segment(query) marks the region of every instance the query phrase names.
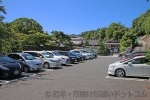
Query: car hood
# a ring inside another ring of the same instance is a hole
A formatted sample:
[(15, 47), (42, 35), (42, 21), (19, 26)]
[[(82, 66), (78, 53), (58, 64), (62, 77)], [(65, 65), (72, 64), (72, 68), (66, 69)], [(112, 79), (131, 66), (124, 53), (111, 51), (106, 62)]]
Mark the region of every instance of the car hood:
[(50, 60), (55, 60), (56, 61), (61, 59), (58, 58), (46, 58)]
[(69, 59), (69, 57), (65, 56), (55, 56), (53, 57), (58, 58), (63, 59), (61, 58)]
[(76, 58), (76, 56), (68, 56), (71, 58)]
[(1, 65), (8, 68), (9, 69), (13, 69), (18, 68), (16, 69), (20, 68), (20, 65), (16, 62), (10, 62), (12, 63), (8, 63), (0, 64)]
[(35, 64), (39, 64), (42, 63), (40, 60), (36, 59), (32, 60), (27, 60), (27, 62), (31, 62)]
[(119, 62), (121, 61), (117, 61), (117, 62), (111, 64), (108, 66), (114, 66), (124, 64)]

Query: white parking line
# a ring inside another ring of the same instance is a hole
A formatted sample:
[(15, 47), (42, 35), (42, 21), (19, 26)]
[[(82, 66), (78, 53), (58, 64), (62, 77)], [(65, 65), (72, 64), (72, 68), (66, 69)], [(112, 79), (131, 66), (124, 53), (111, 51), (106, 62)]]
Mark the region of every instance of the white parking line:
[(148, 79), (141, 79), (135, 78), (131, 78), (121, 77), (123, 78), (119, 77), (107, 76), (106, 77), (106, 78), (113, 79), (117, 79), (128, 80), (141, 81), (148, 81)]
[(11, 81), (8, 81), (0, 80), (0, 84), (7, 84)]
[(55, 71), (52, 69), (45, 69), (43, 70), (50, 71)]

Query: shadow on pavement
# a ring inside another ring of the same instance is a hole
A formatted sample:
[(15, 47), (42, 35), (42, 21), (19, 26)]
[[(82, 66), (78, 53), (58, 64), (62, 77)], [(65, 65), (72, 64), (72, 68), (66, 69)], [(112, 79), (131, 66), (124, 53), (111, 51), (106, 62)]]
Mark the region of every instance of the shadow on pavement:
[(62, 68), (64, 67), (56, 67), (51, 69), (55, 70), (64, 69)]

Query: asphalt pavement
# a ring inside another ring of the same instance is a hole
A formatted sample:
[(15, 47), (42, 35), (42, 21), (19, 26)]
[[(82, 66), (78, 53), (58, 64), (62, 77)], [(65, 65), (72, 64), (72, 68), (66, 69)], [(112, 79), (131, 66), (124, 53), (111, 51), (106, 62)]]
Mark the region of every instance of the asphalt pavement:
[(59, 68), (53, 69), (43, 69), (42, 71), (38, 72), (26, 73), (22, 73), (22, 76), (17, 78), (10, 79), (4, 80), (0, 80), (0, 99), (3, 100), (150, 100), (150, 88), (149, 90), (150, 85), (149, 78), (127, 77), (123, 78), (119, 78), (112, 76), (108, 76), (107, 71), (108, 65), (120, 59), (117, 57), (111, 56), (109, 57), (98, 57), (97, 59), (89, 60), (74, 64), (65, 66)]

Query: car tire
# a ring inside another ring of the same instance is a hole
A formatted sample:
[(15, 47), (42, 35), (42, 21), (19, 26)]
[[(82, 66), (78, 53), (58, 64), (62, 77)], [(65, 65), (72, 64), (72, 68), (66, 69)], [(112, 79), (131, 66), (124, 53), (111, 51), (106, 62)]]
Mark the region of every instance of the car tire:
[(125, 71), (122, 69), (117, 69), (115, 72), (115, 76), (120, 77), (125, 77)]
[(44, 68), (49, 69), (50, 68), (50, 64), (48, 63), (44, 63)]
[(31, 71), (30, 70), (28, 66), (24, 66), (23, 69), (23, 71), (27, 73)]

